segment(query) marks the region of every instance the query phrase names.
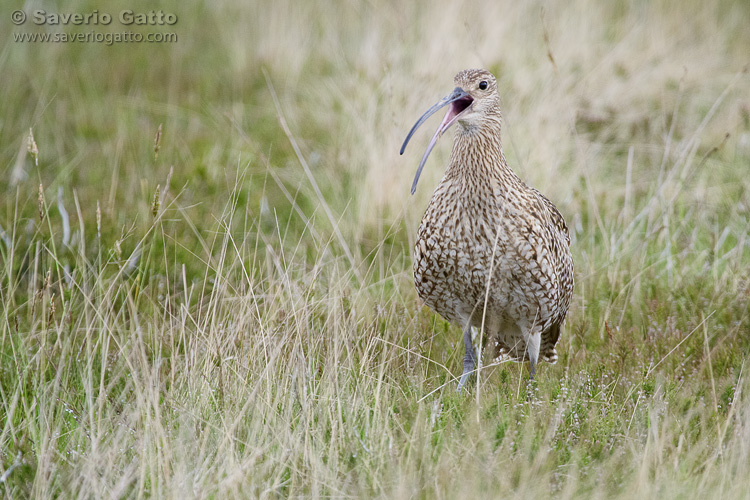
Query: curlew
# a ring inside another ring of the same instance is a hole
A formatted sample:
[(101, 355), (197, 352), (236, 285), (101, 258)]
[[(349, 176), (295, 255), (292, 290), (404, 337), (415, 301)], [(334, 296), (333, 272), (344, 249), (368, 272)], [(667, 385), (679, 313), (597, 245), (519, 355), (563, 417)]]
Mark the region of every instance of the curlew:
[(534, 378), (536, 364), (540, 358), (552, 363), (557, 361), (556, 347), (574, 288), (573, 269), (568, 230), (564, 219), (553, 203), (535, 189), (525, 184), (508, 166), (502, 149), (500, 99), (495, 78), (489, 71), (472, 69), (459, 72), (454, 79), (455, 89), (423, 114), (409, 133), (401, 149), (401, 155), (416, 130), (427, 118), (445, 106), (449, 106), (448, 111), (430, 142), (417, 170), (411, 190), (413, 195), (422, 170), (439, 137), (456, 122), (457, 124), (450, 161), (444, 176), (433, 194), (419, 227), (414, 253), (414, 280), (420, 298), (441, 316), (462, 326), (465, 353), (462, 374), (457, 388), (459, 393), (475, 368), (477, 359), (472, 339), (472, 327), (485, 329), (483, 337), (495, 350), (494, 355), (530, 362), (530, 379)]

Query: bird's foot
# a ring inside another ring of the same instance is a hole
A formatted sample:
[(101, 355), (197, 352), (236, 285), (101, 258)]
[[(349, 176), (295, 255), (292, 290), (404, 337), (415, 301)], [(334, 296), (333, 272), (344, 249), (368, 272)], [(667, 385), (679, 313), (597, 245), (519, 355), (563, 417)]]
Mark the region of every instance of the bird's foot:
[(458, 394), (461, 394), (464, 386), (468, 379), (469, 375), (470, 374), (462, 374), (462, 376), (461, 376), (456, 390)]
[(473, 359), (469, 360), (465, 359), (463, 363), (463, 371), (458, 383), (457, 391), (460, 395), (464, 386), (473, 372), (474, 372), (475, 363)]

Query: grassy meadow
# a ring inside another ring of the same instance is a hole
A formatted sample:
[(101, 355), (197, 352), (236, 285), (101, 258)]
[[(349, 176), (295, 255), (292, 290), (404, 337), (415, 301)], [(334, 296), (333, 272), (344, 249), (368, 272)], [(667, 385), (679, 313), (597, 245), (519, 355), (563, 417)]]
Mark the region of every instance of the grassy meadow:
[[(726, 0), (480, 2), (310, 1), (123, 2), (11, 0), (0, 9), (0, 495), (7, 498), (661, 498), (749, 498), (750, 482), (750, 3)], [(504, 108), (503, 144), (511, 167), (556, 204), (570, 226), (577, 285), (554, 365), (540, 364), (536, 384), (527, 388), (528, 365), (488, 360), (462, 395), (455, 392), (463, 354), (461, 331), (421, 304), (412, 283), (411, 250), (420, 218), (448, 160), (452, 135), (446, 133), (431, 156), (414, 197), (408, 194), (416, 166), (440, 118), (432, 118), (400, 157), (401, 142), (420, 114), (453, 88), (453, 74), (466, 67), (485, 67), (497, 75)], [(165, 43), (29, 42), (13, 38), (21, 33), (113, 33), (176, 33), (177, 41)], [(112, 14), (109, 25), (34, 25), (34, 11)], [(122, 26), (119, 11), (174, 13), (174, 25)], [(30, 13), (25, 24), (12, 24), (15, 8)]]

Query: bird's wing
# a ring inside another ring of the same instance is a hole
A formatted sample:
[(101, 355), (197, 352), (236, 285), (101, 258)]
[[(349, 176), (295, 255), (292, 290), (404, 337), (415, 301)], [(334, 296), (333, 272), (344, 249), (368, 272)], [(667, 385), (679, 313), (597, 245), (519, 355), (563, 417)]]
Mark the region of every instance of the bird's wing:
[(553, 203), (546, 197), (537, 190), (533, 188), (531, 188), (538, 196), (540, 198), (546, 213), (549, 217), (551, 222), (565, 238), (569, 247), (570, 243), (569, 232), (568, 227), (562, 215)]

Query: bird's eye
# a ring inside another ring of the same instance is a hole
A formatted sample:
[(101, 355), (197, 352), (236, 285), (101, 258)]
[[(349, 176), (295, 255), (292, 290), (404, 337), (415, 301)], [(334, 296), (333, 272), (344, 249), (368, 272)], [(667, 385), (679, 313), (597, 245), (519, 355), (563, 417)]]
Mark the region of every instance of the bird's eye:
[(481, 81), (479, 84), (479, 89), (482, 90), (486, 90), (488, 86), (488, 85), (487, 81)]

